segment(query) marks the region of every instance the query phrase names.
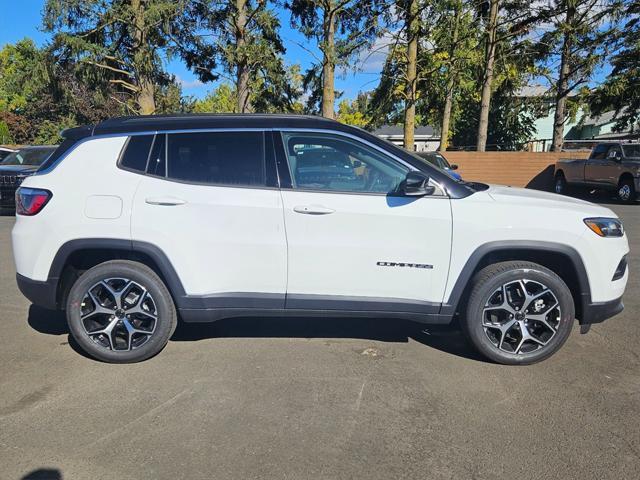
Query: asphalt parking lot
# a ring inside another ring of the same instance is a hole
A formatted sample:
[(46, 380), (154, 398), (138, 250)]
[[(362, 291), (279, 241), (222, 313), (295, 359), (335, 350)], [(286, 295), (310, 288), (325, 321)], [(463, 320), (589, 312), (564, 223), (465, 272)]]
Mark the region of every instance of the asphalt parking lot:
[(166, 349), (152, 360), (136, 365), (109, 365), (88, 359), (73, 348), (62, 316), (33, 307), (17, 290), (9, 238), (13, 217), (0, 216), (0, 479), (44, 478), (63, 479), (220, 479), (287, 478), (292, 479), (507, 478), (636, 479), (640, 470), (640, 278), (640, 206), (611, 205), (624, 221), (630, 239), (632, 276), (625, 297), (626, 311), (582, 336), (576, 327), (561, 352), (541, 364), (528, 367), (504, 367), (478, 359), (454, 329), (435, 329), (398, 321), (307, 319), (226, 320), (207, 326), (180, 326)]

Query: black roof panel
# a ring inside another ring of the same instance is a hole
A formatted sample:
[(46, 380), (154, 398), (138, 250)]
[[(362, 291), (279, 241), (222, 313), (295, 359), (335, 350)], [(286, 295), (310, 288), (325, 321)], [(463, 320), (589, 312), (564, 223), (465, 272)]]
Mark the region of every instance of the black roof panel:
[(225, 128), (325, 128), (330, 127), (335, 128), (339, 126), (339, 122), (321, 117), (297, 115), (257, 114), (183, 114), (179, 115), (163, 115), (120, 117), (106, 120), (94, 126), (91, 135), (97, 135), (162, 130), (162, 131), (200, 129)]

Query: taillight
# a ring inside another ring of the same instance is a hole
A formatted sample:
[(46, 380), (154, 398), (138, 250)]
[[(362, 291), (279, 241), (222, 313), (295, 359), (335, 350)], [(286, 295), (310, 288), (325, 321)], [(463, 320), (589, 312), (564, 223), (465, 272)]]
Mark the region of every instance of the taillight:
[(16, 195), (16, 213), (20, 215), (31, 216), (35, 215), (40, 212), (52, 197), (52, 193), (50, 191), (42, 189), (37, 189), (25, 187), (17, 188)]

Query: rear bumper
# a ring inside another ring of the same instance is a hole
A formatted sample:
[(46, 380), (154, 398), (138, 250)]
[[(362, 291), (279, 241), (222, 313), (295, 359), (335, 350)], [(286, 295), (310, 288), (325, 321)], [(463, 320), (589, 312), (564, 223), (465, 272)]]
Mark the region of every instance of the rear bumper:
[(611, 301), (603, 302), (587, 303), (583, 309), (582, 317), (579, 323), (582, 325), (588, 325), (602, 322), (622, 312), (624, 308), (622, 297)]
[(57, 279), (50, 279), (46, 281), (39, 281), (33, 280), (19, 274), (16, 274), (17, 285), (23, 295), (35, 305), (52, 310), (58, 309), (57, 298)]

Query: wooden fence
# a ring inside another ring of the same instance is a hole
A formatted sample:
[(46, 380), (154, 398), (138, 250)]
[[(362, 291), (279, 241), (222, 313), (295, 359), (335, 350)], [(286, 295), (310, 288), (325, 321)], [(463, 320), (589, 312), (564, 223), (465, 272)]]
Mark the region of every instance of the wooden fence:
[(581, 159), (589, 157), (589, 151), (559, 152), (546, 152), (542, 153), (530, 152), (455, 152), (443, 152), (449, 163), (458, 165), (458, 171), (465, 180), (532, 188), (542, 190), (551, 190), (553, 186), (554, 163), (561, 158)]

